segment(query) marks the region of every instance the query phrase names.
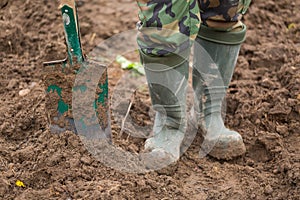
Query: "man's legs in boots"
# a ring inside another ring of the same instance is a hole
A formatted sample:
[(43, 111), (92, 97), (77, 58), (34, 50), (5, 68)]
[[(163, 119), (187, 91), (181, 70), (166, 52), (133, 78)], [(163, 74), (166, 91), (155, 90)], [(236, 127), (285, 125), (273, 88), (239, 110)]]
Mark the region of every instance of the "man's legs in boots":
[(146, 140), (145, 145), (145, 150), (149, 152), (148, 155), (149, 161), (158, 160), (158, 162), (165, 162), (170, 163), (179, 159), (180, 155), (180, 148), (186, 129), (186, 95), (189, 66), (188, 60), (189, 56), (191, 41), (195, 39), (199, 30), (200, 24), (200, 15), (197, 0), (186, 1), (178, 0), (157, 1), (153, 0), (138, 0), (138, 4), (141, 9), (139, 15), (141, 21), (139, 27), (138, 44), (140, 48), (140, 53), (141, 61), (145, 68), (148, 85), (153, 107), (156, 113), (153, 130), (153, 137)]
[(226, 95), (226, 90), (229, 86), (236, 63), (241, 43), (245, 40), (246, 26), (240, 20), (239, 14), (244, 14), (251, 0), (242, 2), (247, 4), (241, 4), (238, 0), (234, 1), (221, 1), (217, 0), (205, 1), (199, 0), (200, 5), (202, 24), (195, 44), (193, 78), (193, 86), (196, 98), (196, 104), (195, 106), (198, 118), (201, 122), (204, 135), (204, 140), (200, 154), (208, 154), (219, 159), (230, 159), (244, 154), (246, 149), (240, 134), (225, 127), (221, 114), (222, 108), (222, 102)]
[[(172, 89), (168, 92), (164, 87), (169, 87), (173, 85), (179, 80), (183, 80), (187, 75), (186, 63), (191, 40), (195, 39), (200, 28), (199, 8), (197, 4), (197, 0), (188, 1), (174, 0), (161, 1), (149, 0), (138, 0), (138, 4), (140, 8), (140, 20), (138, 42), (140, 49), (141, 60), (146, 68), (146, 72), (152, 103), (160, 106), (154, 106), (157, 112), (154, 127), (154, 137), (147, 140), (145, 148), (153, 152), (159, 151), (163, 155), (171, 155), (172, 161), (179, 158), (179, 148), (182, 138), (183, 126), (175, 126), (185, 124), (186, 119), (184, 110), (185, 104), (186, 81), (182, 81), (182, 85), (177, 87), (180, 92), (174, 95)], [(203, 40), (203, 45), (216, 64), (220, 60), (215, 52), (227, 52), (228, 63), (224, 63), (220, 62), (217, 66), (225, 66), (220, 68), (221, 75), (216, 79), (222, 78), (223, 83), (219, 84), (220, 81), (213, 81), (213, 85), (201, 86), (201, 76), (196, 79), (196, 71), (202, 72), (195, 67), (193, 78), (195, 91), (199, 93), (198, 100), (201, 100), (202, 94), (206, 93), (207, 103), (198, 104), (201, 112), (206, 116), (205, 121), (207, 133), (215, 133), (214, 128), (218, 129), (222, 128), (221, 134), (226, 138), (234, 138), (229, 140), (225, 139), (225, 143), (219, 142), (214, 150), (222, 149), (221, 157), (212, 152), (211, 155), (218, 158), (230, 158), (238, 155), (226, 155), (230, 150), (226, 151), (225, 148), (231, 149), (229, 145), (234, 143), (228, 141), (236, 141), (241, 146), (239, 155), (243, 154), (245, 150), (239, 134), (225, 129), (220, 113), (219, 105), (225, 95), (225, 90), (229, 83), (232, 75), (233, 68), (235, 64), (239, 48), (239, 44), (244, 40), (244, 31), (245, 26), (239, 21), (239, 13), (244, 14), (251, 0), (221, 1), (217, 0), (205, 1), (199, 0), (201, 12), (201, 18), (204, 20), (202, 26), (203, 31), (199, 32), (199, 41)], [(162, 84), (152, 84), (154, 78), (159, 76), (154, 74), (159, 74), (163, 77), (168, 76), (173, 70), (177, 71), (176, 78), (162, 79)], [(205, 70), (205, 64), (198, 66)], [(207, 134), (212, 140), (214, 134)], [(234, 45), (229, 50), (226, 45)], [(182, 59), (173, 57), (179, 54)], [(224, 37), (224, 33), (233, 33), (228, 34)], [(225, 40), (219, 41), (220, 38), (224, 38)], [(200, 59), (195, 63), (201, 63)], [(172, 30), (171, 32), (165, 30), (167, 29)], [(172, 134), (174, 131), (179, 134)], [(162, 119), (166, 119), (164, 124)], [(201, 109), (203, 104), (205, 108)], [(207, 27), (207, 31), (203, 30)], [(215, 72), (211, 72), (213, 76)], [(213, 95), (215, 93), (219, 95)]]

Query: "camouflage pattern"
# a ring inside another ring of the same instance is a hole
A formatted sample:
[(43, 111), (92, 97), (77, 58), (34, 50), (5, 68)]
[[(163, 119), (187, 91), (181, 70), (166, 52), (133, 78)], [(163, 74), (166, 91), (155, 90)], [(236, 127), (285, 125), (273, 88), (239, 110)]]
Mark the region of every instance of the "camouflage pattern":
[(198, 33), (200, 25), (200, 12), (197, 0), (137, 0), (140, 10), (139, 14), (140, 22), (139, 27), (140, 33), (138, 36), (138, 43), (142, 51), (147, 54), (158, 55), (160, 56), (172, 53), (178, 53), (184, 51), (190, 47), (191, 40), (195, 39)]
[(140, 9), (139, 15), (140, 21), (138, 27), (140, 32), (137, 39), (139, 46), (144, 53), (156, 56), (165, 56), (171, 53), (175, 53), (177, 54), (186, 50), (190, 47), (191, 43), (197, 36), (201, 23), (206, 26), (220, 30), (230, 31), (242, 25), (240, 21), (240, 15), (245, 13), (251, 1), (252, 0), (136, 0)]
[(201, 16), (202, 24), (209, 27), (214, 28), (218, 30), (230, 31), (241, 26), (242, 24), (240, 20), (241, 16), (241, 14), (245, 14), (245, 13), (249, 6), (251, 2), (251, 0), (199, 0), (199, 4)]

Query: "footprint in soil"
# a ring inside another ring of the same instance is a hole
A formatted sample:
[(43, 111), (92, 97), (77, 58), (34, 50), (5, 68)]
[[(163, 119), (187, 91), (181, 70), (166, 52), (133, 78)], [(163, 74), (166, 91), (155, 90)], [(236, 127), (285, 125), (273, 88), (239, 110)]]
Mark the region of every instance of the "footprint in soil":
[(248, 154), (248, 155), (253, 161), (258, 162), (267, 162), (270, 158), (270, 156), (268, 152), (263, 144), (257, 140), (253, 146), (249, 149)]
[(279, 134), (266, 132), (261, 131), (258, 138), (253, 146), (249, 149), (248, 154), (250, 158), (257, 162), (266, 162), (273, 158), (278, 154), (279, 154), (284, 151), (283, 143), (282, 138)]

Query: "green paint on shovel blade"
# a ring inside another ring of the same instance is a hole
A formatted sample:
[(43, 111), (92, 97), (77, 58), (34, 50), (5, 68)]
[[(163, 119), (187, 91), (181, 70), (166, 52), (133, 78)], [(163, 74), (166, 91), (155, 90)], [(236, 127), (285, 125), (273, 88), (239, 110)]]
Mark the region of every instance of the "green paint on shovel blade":
[(62, 114), (68, 111), (69, 109), (69, 105), (65, 103), (61, 98), (58, 103), (58, 111)]
[(60, 96), (58, 97), (63, 97), (61, 95), (62, 89), (56, 85), (50, 85), (47, 89), (47, 93), (52, 92), (50, 91), (54, 92), (58, 92), (56, 93)]
[(86, 125), (83, 118), (80, 119), (80, 120), (82, 128), (85, 129), (88, 127)]
[(87, 86), (83, 85), (79, 85), (81, 86), (75, 86), (73, 89), (73, 91), (77, 91), (80, 90), (81, 92), (85, 92), (87, 90)]
[(50, 92), (56, 92), (60, 98), (59, 102), (58, 103), (58, 107), (57, 109), (59, 113), (63, 114), (69, 110), (69, 105), (65, 103), (62, 99), (62, 94), (61, 96), (62, 90), (62, 89), (56, 85), (50, 85), (47, 89), (48, 94)]
[(107, 102), (106, 102), (108, 98), (108, 79), (106, 76), (106, 80), (104, 84), (99, 84), (99, 88), (100, 88), (102, 92), (98, 95), (97, 102), (103, 104), (101, 105), (105, 106)]

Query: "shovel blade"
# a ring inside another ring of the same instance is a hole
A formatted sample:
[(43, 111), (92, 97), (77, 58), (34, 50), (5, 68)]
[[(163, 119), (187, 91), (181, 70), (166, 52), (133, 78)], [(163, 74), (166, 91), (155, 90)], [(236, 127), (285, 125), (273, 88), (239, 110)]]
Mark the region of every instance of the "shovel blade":
[(67, 131), (71, 131), (75, 133), (84, 133), (89, 137), (106, 138), (110, 140), (111, 136), (108, 93), (108, 83), (107, 70), (106, 66), (97, 63), (93, 63), (85, 61), (80, 64), (75, 64), (71, 65), (67, 63), (55, 64), (45, 66), (43, 79), (46, 92), (46, 107), (47, 117), (49, 124), (50, 131), (53, 133), (61, 133)]

